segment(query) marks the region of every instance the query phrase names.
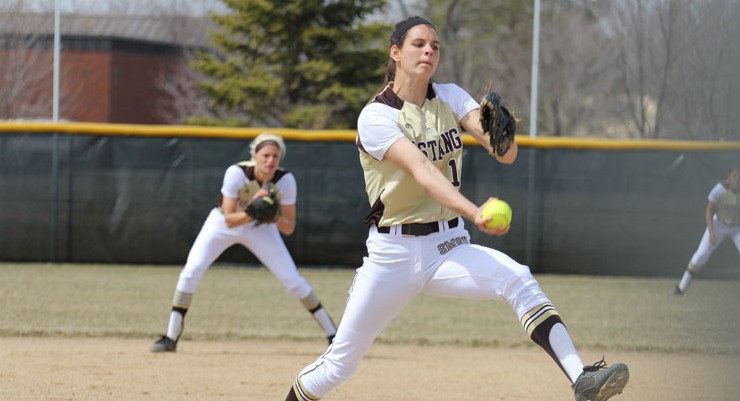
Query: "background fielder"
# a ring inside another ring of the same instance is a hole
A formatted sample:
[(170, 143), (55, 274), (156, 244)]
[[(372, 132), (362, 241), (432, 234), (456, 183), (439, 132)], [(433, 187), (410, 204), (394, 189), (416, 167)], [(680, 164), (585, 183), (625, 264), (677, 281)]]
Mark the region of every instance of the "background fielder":
[[(234, 164), (226, 170), (221, 191), (222, 196), (218, 205), (212, 209), (194, 243), (178, 279), (166, 334), (151, 345), (151, 352), (175, 352), (183, 330), (184, 318), (191, 304), (196, 288), (206, 271), (221, 253), (234, 244), (240, 244), (251, 251), (260, 261), (281, 283), (286, 290), (297, 299), (312, 315), (331, 342), (336, 332), (335, 324), (307, 282), (298, 272), (296, 266), (285, 245), (280, 234), (291, 235), (295, 228), (297, 187), (294, 175), (278, 166), (285, 153), (285, 146), (281, 137), (266, 132), (257, 136), (250, 144), (251, 161)], [(258, 224), (245, 210), (253, 199), (265, 195), (262, 187), (265, 182), (273, 182), (280, 193), (282, 214), (275, 223)]]
[(683, 295), (688, 289), (694, 276), (698, 275), (718, 246), (727, 238), (731, 238), (740, 253), (740, 166), (735, 166), (728, 173), (726, 180), (715, 185), (709, 193), (707, 206), (705, 210), (705, 216), (706, 228), (697, 250), (693, 255), (679, 283), (674, 290), (674, 294)]

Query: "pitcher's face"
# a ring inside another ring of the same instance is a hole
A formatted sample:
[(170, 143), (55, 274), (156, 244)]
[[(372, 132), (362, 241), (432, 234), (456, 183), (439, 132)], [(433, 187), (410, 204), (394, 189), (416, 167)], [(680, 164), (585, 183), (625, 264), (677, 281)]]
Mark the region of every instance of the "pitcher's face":
[(440, 57), (440, 42), (436, 32), (433, 28), (422, 24), (412, 28), (407, 32), (402, 49), (394, 45), (391, 49), (391, 56), (396, 62), (399, 69), (409, 75), (418, 75), (430, 79), (435, 72), (439, 63)]

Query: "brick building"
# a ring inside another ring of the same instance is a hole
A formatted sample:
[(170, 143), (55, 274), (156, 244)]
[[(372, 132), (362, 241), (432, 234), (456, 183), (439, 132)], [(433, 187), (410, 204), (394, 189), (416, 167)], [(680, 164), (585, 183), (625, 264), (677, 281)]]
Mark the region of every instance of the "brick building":
[[(170, 123), (161, 111), (170, 96), (161, 83), (173, 80), (185, 61), (184, 56), (190, 49), (208, 49), (208, 21), (202, 18), (129, 16), (61, 15), (60, 93), (60, 119), (70, 121), (151, 124)], [(50, 119), (52, 115), (54, 18), (52, 14), (2, 14), (0, 18), (0, 119)]]

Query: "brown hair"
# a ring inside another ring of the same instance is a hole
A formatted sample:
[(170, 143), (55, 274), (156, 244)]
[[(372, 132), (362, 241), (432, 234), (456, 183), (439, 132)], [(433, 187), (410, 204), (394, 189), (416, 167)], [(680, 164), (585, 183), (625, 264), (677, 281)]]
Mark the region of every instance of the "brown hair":
[[(427, 25), (436, 31), (436, 29), (432, 23), (423, 17), (415, 16), (404, 19), (396, 24), (394, 30), (389, 39), (389, 48), (395, 45), (401, 49), (404, 41), (409, 30), (415, 26), (420, 25)], [(396, 61), (389, 57), (386, 67), (386, 71), (383, 83), (377, 92), (373, 95), (373, 99), (384, 90), (386, 86), (395, 80), (396, 68)]]

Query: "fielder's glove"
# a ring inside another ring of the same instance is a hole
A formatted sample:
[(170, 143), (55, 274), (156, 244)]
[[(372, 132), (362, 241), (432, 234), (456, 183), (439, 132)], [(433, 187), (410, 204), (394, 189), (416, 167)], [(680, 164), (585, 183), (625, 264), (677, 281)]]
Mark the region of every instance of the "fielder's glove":
[(253, 218), (257, 226), (264, 223), (272, 223), (277, 221), (281, 214), (280, 199), (280, 195), (274, 183), (270, 182), (266, 182), (262, 187), (263, 190), (267, 191), (267, 194), (254, 199), (246, 206), (246, 213)]
[(480, 120), (483, 131), (489, 134), (489, 139), (492, 149), (492, 153), (499, 157), (504, 156), (508, 151), (514, 141), (514, 139), (518, 118), (505, 107), (501, 103), (501, 99), (500, 95), (493, 91), (491, 86), (489, 86), (487, 95), (481, 100), (480, 107)]

